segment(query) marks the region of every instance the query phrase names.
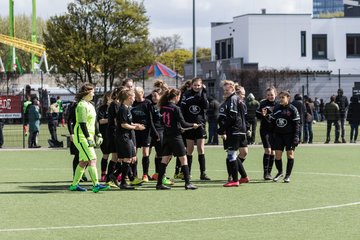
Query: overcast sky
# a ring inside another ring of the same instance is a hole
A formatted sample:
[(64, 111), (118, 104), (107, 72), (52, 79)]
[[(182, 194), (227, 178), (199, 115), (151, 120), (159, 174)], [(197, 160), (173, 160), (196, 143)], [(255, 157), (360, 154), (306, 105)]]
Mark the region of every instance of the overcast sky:
[[(232, 17), (250, 13), (260, 13), (262, 8), (266, 9), (267, 13), (312, 13), (312, 0), (196, 0), (196, 37), (197, 47), (210, 47), (210, 40), (211, 22), (225, 22), (232, 21)], [(170, 36), (174, 34), (180, 34), (184, 43), (183, 47), (190, 49), (192, 45), (192, 0), (144, 0), (147, 14), (150, 18), (150, 37), (166, 36)], [(55, 15), (59, 15), (67, 11), (67, 4), (73, 0), (37, 0), (37, 15), (46, 18)], [(31, 0), (15, 0), (15, 15), (25, 13), (31, 16)], [(0, 0), (0, 16), (8, 16), (9, 0)]]

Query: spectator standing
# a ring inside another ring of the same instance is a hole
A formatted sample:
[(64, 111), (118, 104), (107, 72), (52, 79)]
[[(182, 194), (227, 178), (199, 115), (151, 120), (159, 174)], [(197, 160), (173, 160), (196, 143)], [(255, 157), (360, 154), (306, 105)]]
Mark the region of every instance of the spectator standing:
[(28, 130), (29, 132), (28, 127), (29, 129), (28, 123), (29, 119), (28, 118), (28, 107), (31, 103), (31, 101), (30, 96), (25, 96), (25, 98), (23, 104), (24, 123), (23, 126), (24, 135), (27, 136), (28, 134)]
[(32, 99), (32, 104), (27, 108), (29, 108), (28, 112), (29, 126), (29, 134), (28, 147), (31, 148), (39, 148), (42, 146), (38, 146), (37, 143), (38, 142), (37, 139), (39, 134), (40, 124), (41, 115), (40, 112), (39, 102), (37, 97), (36, 97)]
[(358, 135), (358, 129), (360, 122), (360, 105), (359, 100), (357, 96), (354, 96), (350, 98), (350, 103), (348, 109), (347, 117), (347, 121), (349, 122), (351, 128), (350, 133), (350, 143), (356, 143)]
[(248, 125), (248, 129), (246, 129), (251, 131), (251, 135), (249, 136), (248, 137), (248, 144), (251, 145), (255, 143), (255, 139), (257, 126), (257, 122), (256, 111), (258, 108), (260, 104), (255, 98), (253, 94), (251, 93), (250, 93), (247, 98), (246, 104), (247, 108), (247, 113), (246, 118)]
[(63, 115), (63, 104), (62, 100), (60, 96), (57, 96), (57, 100), (56, 102), (58, 106), (59, 111), (58, 116), (58, 122), (61, 122), (62, 126), (65, 127), (65, 119)]
[(321, 121), (321, 122), (325, 120), (324, 111), (324, 107), (325, 105), (323, 99), (320, 99), (319, 110), (319, 121)]
[(304, 133), (303, 143), (309, 143), (311, 144), (313, 140), (313, 133), (312, 126), (314, 118), (313, 116), (315, 109), (314, 104), (311, 98), (304, 96), (305, 108), (304, 125), (303, 129)]
[(339, 129), (339, 125), (340, 113), (339, 106), (336, 104), (335, 99), (336, 101), (336, 96), (334, 95), (330, 97), (330, 102), (325, 104), (324, 111), (325, 118), (327, 119), (327, 127), (326, 140), (325, 142), (326, 144), (330, 142), (330, 134), (332, 126), (333, 124), (335, 127), (335, 139), (334, 143), (340, 143), (339, 138), (339, 133), (340, 135)]
[(314, 113), (313, 111), (314, 120), (318, 122), (319, 120), (319, 113), (320, 101), (316, 96), (313, 102), (314, 104)]
[(218, 145), (217, 123), (218, 120), (219, 110), (220, 103), (213, 97), (211, 97), (208, 99), (209, 103), (209, 107), (206, 113), (207, 115), (208, 124), (208, 128), (209, 136), (208, 141), (206, 145)]
[(3, 130), (4, 124), (4, 120), (2, 119), (0, 119), (0, 147), (1, 149), (4, 143)]
[(302, 98), (301, 94), (297, 94), (294, 96), (294, 100), (291, 103), (298, 111), (300, 117), (299, 124), (300, 128), (299, 133), (299, 139), (302, 139), (302, 130), (304, 121), (305, 111), (305, 106), (303, 102), (303, 98)]
[(52, 97), (51, 99), (50, 97), (50, 104), (51, 104), (48, 111), (48, 127), (50, 134), (51, 139), (48, 140), (49, 146), (52, 147), (63, 147), (63, 143), (58, 141), (57, 134), (58, 118), (59, 109), (57, 104), (56, 102), (56, 98)]
[(346, 143), (345, 136), (345, 121), (346, 111), (349, 104), (348, 101), (347, 97), (343, 95), (343, 89), (339, 88), (338, 90), (338, 94), (335, 101), (337, 104), (339, 108), (340, 114), (340, 121), (341, 133), (342, 143)]

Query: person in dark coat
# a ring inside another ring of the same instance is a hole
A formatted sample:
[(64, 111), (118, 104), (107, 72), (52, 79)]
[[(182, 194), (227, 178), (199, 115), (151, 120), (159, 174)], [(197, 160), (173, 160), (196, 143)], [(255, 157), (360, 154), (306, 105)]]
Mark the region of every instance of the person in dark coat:
[(335, 101), (339, 107), (340, 113), (340, 123), (341, 133), (342, 143), (346, 143), (345, 136), (345, 121), (346, 111), (349, 105), (347, 97), (343, 95), (343, 89), (339, 88), (338, 90), (338, 94)]
[(219, 108), (220, 104), (215, 98), (211, 97), (207, 100), (209, 100), (209, 107), (206, 113), (207, 117), (208, 124), (208, 128), (209, 136), (208, 141), (206, 145), (218, 145), (218, 144), (217, 123), (218, 119)]
[(0, 147), (1, 149), (4, 143), (3, 130), (4, 124), (4, 120), (2, 119), (0, 119)]
[(302, 94), (297, 94), (294, 96), (294, 100), (291, 103), (298, 111), (300, 118), (299, 124), (300, 124), (299, 138), (302, 139), (302, 132), (304, 120), (305, 112), (305, 105), (303, 103), (303, 99), (301, 95)]
[(313, 138), (313, 132), (312, 127), (313, 121), (314, 119), (313, 114), (315, 110), (314, 104), (311, 98), (304, 96), (305, 113), (304, 118), (303, 126), (304, 135), (303, 139), (303, 143), (310, 143), (311, 145)]
[(252, 145), (253, 144), (255, 143), (255, 139), (257, 126), (257, 122), (256, 111), (258, 108), (260, 104), (255, 98), (253, 94), (251, 92), (246, 99), (247, 112), (246, 119), (248, 126), (248, 130), (252, 131), (251, 132), (251, 135), (247, 137), (248, 139), (248, 144)]
[(358, 135), (358, 129), (360, 122), (360, 105), (359, 100), (357, 96), (354, 96), (350, 98), (350, 102), (347, 115), (347, 119), (346, 119), (349, 123), (351, 127), (350, 134), (350, 143), (356, 143)]
[(29, 148), (39, 148), (42, 146), (38, 146), (37, 143), (38, 142), (37, 140), (39, 133), (40, 126), (40, 122), (41, 116), (40, 111), (38, 98), (37, 97), (32, 99), (32, 103), (33, 104), (29, 105), (28, 115), (29, 123), (29, 141), (28, 139)]
[(325, 143), (328, 144), (330, 141), (330, 134), (332, 126), (333, 124), (335, 127), (335, 139), (334, 143), (341, 143), (339, 140), (340, 131), (339, 128), (340, 111), (338, 106), (335, 101), (336, 100), (336, 96), (334, 95), (330, 97), (330, 102), (325, 104), (324, 110), (324, 114), (327, 121), (327, 128), (326, 139)]

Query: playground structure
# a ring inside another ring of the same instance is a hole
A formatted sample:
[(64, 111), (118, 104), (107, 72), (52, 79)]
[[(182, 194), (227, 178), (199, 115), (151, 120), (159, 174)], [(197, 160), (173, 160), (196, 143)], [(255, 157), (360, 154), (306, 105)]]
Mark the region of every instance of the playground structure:
[[(15, 38), (14, 13), (14, 0), (9, 0), (9, 36), (0, 34), (0, 43), (10, 46), (9, 53), (9, 58), (5, 65), (5, 67), (0, 55), (0, 72), (14, 72), (18, 68), (20, 73), (22, 73), (21, 66), (17, 59), (15, 48), (32, 54), (31, 57), (31, 71), (34, 73), (40, 70), (40, 68), (43, 62), (45, 66), (45, 72), (48, 73), (49, 71), (46, 55), (46, 51), (45, 46), (37, 43), (36, 26), (36, 0), (32, 0), (32, 30), (31, 41)], [(42, 59), (40, 61), (37, 65), (38, 57)]]

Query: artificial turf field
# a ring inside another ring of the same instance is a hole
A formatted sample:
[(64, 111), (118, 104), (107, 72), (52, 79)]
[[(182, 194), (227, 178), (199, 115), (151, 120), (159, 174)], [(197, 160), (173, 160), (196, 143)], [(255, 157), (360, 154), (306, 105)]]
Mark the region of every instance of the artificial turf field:
[[(46, 239), (164, 239), (168, 240), (177, 239), (296, 239), (360, 239), (360, 148), (355, 145), (317, 145), (301, 145), (296, 151), (295, 165), (290, 184), (267, 182), (262, 181), (262, 150), (261, 146), (251, 147), (245, 165), (252, 183), (242, 185), (237, 188), (222, 188), (226, 178), (224, 151), (219, 147), (210, 147), (206, 148), (207, 162), (207, 172), (213, 181), (205, 182), (198, 181), (199, 176), (197, 158), (194, 157), (192, 180), (200, 188), (195, 191), (184, 191), (183, 181), (177, 181), (171, 191), (156, 191), (154, 182), (146, 183), (135, 191), (123, 191), (115, 189), (95, 194), (90, 191), (84, 193), (67, 191), (71, 177), (71, 158), (67, 150), (0, 150), (1, 173), (0, 178), (0, 240), (17, 239), (35, 240)], [(174, 160), (167, 169), (168, 176), (172, 176), (174, 171)], [(141, 163), (137, 169), (142, 173)], [(90, 188), (90, 183), (82, 185)]]

